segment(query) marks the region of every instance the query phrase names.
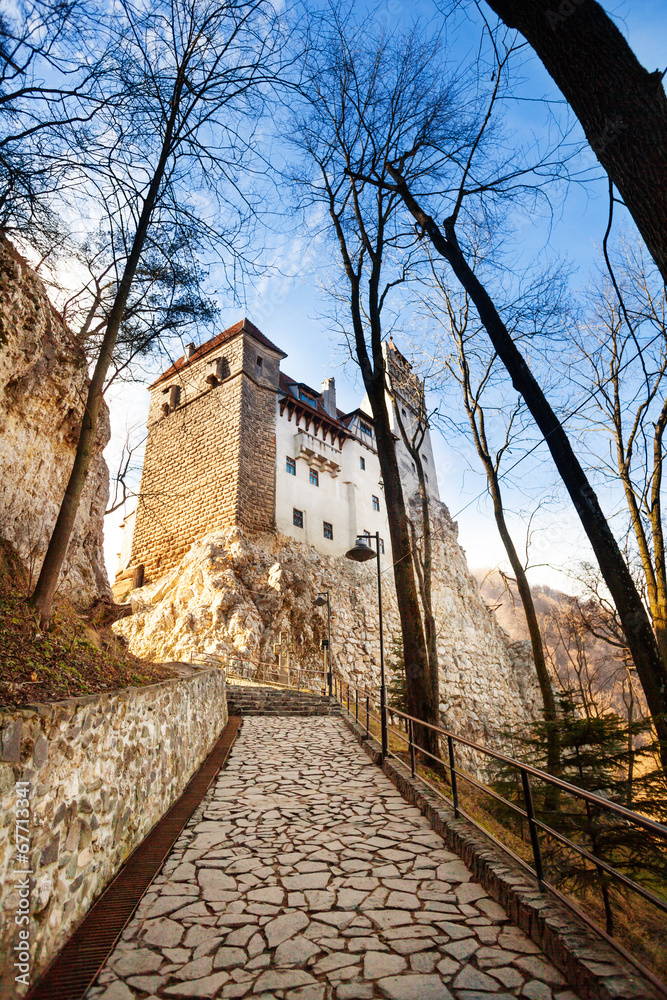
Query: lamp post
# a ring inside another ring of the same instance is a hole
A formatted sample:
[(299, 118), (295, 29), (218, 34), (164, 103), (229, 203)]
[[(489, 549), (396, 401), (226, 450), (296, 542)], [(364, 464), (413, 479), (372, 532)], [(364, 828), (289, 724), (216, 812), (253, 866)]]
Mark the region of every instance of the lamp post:
[[(354, 547), (345, 553), (347, 559), (358, 562), (366, 562), (376, 556), (377, 564), (380, 652), (380, 673), (381, 683), (380, 694), (381, 716), (381, 761), (386, 758), (388, 747), (387, 718), (387, 695), (385, 678), (383, 634), (382, 599), (380, 553), (380, 536), (378, 531), (373, 535), (362, 535), (357, 537)], [(376, 543), (375, 553), (369, 543), (374, 536)]]
[(318, 594), (314, 602), (314, 606), (321, 607), (326, 605), (327, 609), (328, 636), (327, 643), (327, 663), (328, 667), (327, 680), (329, 693), (329, 697), (332, 698), (332, 672), (331, 649), (331, 625), (330, 602), (330, 592), (326, 591)]

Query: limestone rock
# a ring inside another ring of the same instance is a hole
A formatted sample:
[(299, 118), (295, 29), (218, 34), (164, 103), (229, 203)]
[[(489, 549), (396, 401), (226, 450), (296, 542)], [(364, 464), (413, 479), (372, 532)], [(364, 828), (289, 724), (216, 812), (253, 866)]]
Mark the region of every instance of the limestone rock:
[[(287, 636), (292, 667), (301, 666), (312, 677), (323, 677), (321, 642), (326, 636), (326, 612), (312, 606), (317, 593), (330, 590), (333, 667), (354, 685), (377, 691), (379, 684), (379, 657), (377, 585), (373, 568), (323, 554), (281, 534), (258, 534), (247, 537), (236, 527), (203, 537), (172, 571), (132, 593), (133, 615), (118, 622), (113, 628), (128, 639), (132, 653), (161, 661), (216, 658), (234, 673), (242, 672), (251, 679), (264, 664), (275, 670), (277, 660), (274, 646)], [(434, 533), (433, 601), (438, 625), (441, 718), (444, 724), (459, 734), (485, 742), (503, 723), (520, 723), (536, 717), (539, 693), (530, 659), (518, 653), (483, 602), (457, 539), (457, 529), (444, 505), (432, 505)], [(390, 638), (399, 635), (399, 621), (392, 575), (383, 575), (385, 648), (390, 648)]]
[[(0, 511), (0, 535), (13, 544), (34, 578), (39, 569), (54, 525), (73, 462), (87, 386), (86, 355), (49, 301), (42, 281), (6, 240), (0, 240)], [(102, 452), (110, 436), (108, 408), (103, 404), (93, 458), (61, 577), (60, 591), (82, 605), (110, 593), (103, 555), (103, 517), (109, 494), (109, 474)]]

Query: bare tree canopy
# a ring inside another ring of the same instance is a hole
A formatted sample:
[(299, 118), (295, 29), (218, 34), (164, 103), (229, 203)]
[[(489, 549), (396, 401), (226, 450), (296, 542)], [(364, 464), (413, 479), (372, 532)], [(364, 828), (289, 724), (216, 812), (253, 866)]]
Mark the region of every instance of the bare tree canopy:
[(667, 282), (667, 100), (660, 71), (649, 72), (640, 63), (620, 31), (596, 0), (575, 0), (559, 4), (549, 0), (486, 0), (489, 6), (507, 26), (520, 31), (534, 49), (575, 113), (596, 156), (620, 194), (663, 277)]
[(127, 309), (142, 268), (151, 286), (150, 269), (171, 268), (174, 259), (192, 263), (204, 246), (236, 276), (246, 248), (253, 211), (248, 185), (238, 179), (252, 175), (253, 129), (281, 66), (279, 20), (269, 0), (190, 3), (186, 0), (154, 0), (149, 5), (119, 0), (103, 25), (110, 43), (105, 52), (106, 78), (112, 81), (115, 100), (86, 123), (71, 122), (67, 134), (70, 175), (76, 180), (80, 206), (101, 216), (108, 238), (114, 278), (111, 300), (99, 303), (103, 329), (71, 475), (32, 601), (46, 623), (90, 464), (104, 388), (122, 325), (128, 323)]

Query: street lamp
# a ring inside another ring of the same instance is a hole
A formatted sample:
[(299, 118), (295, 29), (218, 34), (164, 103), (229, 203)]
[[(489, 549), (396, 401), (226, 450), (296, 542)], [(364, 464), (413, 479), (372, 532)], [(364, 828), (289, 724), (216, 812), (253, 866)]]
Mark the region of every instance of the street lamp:
[(330, 699), (332, 696), (332, 673), (331, 650), (331, 625), (330, 602), (330, 592), (326, 591), (318, 594), (314, 601), (314, 605), (318, 607), (322, 607), (326, 605), (327, 609), (328, 632), (327, 647), (327, 660), (328, 668), (327, 679)]
[[(380, 535), (377, 531), (374, 536), (368, 535), (358, 536), (354, 546), (345, 553), (346, 558), (358, 562), (365, 562), (376, 556), (377, 564), (379, 619), (380, 654), (380, 671), (381, 683), (380, 694), (381, 716), (381, 732), (382, 762), (386, 758), (388, 747), (387, 720), (387, 696), (385, 678), (383, 632), (382, 601), (380, 552)], [(373, 536), (375, 539), (376, 545), (375, 552), (369, 543)]]

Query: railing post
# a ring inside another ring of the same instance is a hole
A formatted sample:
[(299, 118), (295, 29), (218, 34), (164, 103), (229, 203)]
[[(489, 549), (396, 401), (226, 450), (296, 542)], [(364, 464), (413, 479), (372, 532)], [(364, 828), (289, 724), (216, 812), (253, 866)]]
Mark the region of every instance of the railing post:
[(350, 712), (350, 686), (348, 681), (347, 683), (347, 709), (348, 715)]
[(454, 748), (452, 736), (447, 735), (450, 772), (450, 777), (452, 789), (452, 798), (455, 818), (459, 819), (459, 806), (457, 782), (455, 767)]
[(521, 774), (525, 806), (528, 820), (530, 834), (536, 873), (540, 890), (545, 892), (543, 867), (537, 827), (535, 819), (532, 796), (528, 773), (522, 767)]
[(355, 688), (355, 719), (358, 724), (359, 718), (359, 703), (358, 690), (359, 689)]
[(370, 716), (370, 701), (368, 693), (366, 696), (366, 731), (367, 737), (370, 737), (370, 730), (369, 726)]
[(386, 688), (383, 684), (381, 688), (381, 760), (383, 763), (387, 755), (388, 747), (387, 713), (386, 694)]
[(408, 721), (407, 719), (409, 730), (409, 743), (410, 749), (411, 769), (412, 777), (414, 778), (416, 774), (415, 756), (414, 735), (413, 721), (411, 717)]

